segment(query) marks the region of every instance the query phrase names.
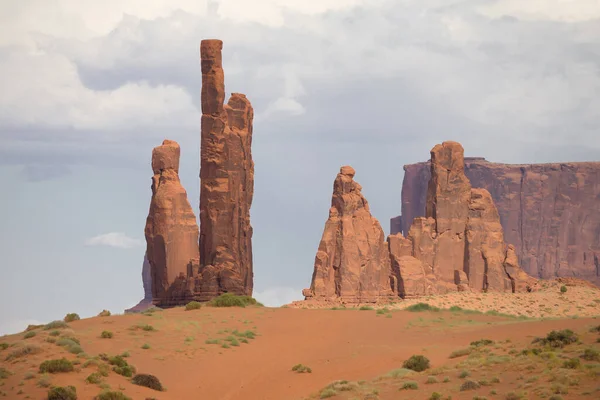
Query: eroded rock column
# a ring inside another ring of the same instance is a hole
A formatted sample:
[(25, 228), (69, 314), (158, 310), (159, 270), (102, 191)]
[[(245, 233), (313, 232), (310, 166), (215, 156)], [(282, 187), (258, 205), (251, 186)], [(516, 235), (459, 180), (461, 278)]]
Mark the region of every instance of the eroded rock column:
[(254, 179), (254, 165), (251, 152), (253, 109), (245, 94), (233, 93), (227, 104), (223, 104), (225, 98), (224, 75), (222, 64), (222, 40), (202, 40), (200, 49), (201, 55), (202, 83), (201, 99), (202, 111), (201, 129), (200, 200), (200, 237), (199, 241), (201, 276), (195, 285), (199, 300), (207, 300), (225, 292), (229, 292), (241, 295), (251, 295), (253, 286), (252, 247), (252, 228), (250, 224), (250, 209), (253, 197)]

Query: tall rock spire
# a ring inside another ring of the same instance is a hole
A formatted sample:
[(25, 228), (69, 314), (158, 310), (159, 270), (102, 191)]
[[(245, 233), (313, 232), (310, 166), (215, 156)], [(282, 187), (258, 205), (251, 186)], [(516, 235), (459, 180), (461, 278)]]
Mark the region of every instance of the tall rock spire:
[(151, 268), (152, 298), (154, 305), (167, 306), (183, 304), (192, 299), (193, 277), (197, 272), (199, 265), (199, 260), (197, 243), (198, 239), (198, 228), (194, 214), (185, 190), (181, 184), (178, 173), (179, 169), (180, 149), (178, 143), (170, 140), (164, 140), (162, 145), (154, 148), (152, 155), (152, 166), (154, 174), (152, 180), (152, 197), (149, 212), (146, 223), (145, 232), (147, 244), (147, 258)]
[(253, 197), (254, 181), (254, 165), (251, 152), (253, 109), (245, 94), (233, 93), (227, 104), (223, 104), (225, 98), (224, 77), (221, 52), (223, 44), (221, 40), (203, 40), (200, 46), (202, 78), (201, 102), (202, 110), (201, 130), (200, 197), (200, 237), (199, 241), (201, 278), (195, 287), (200, 300), (207, 300), (225, 292), (229, 292), (241, 295), (251, 295), (253, 286), (252, 247), (252, 228), (250, 224), (250, 209)]

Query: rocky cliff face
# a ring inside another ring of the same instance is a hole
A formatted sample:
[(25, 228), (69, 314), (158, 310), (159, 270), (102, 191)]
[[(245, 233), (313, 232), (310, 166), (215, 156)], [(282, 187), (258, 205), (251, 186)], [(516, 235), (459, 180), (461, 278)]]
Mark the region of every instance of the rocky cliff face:
[(383, 231), (378, 221), (371, 215), (368, 202), (362, 194), (361, 187), (354, 179), (355, 172), (352, 167), (346, 166), (341, 168), (334, 182), (332, 201), (329, 214), (315, 260), (314, 270), (310, 289), (304, 289), (303, 294), (308, 298), (331, 300), (337, 299), (349, 303), (374, 302), (381, 298), (392, 296), (390, 265), (390, 259)]
[(149, 212), (146, 223), (145, 232), (147, 244), (147, 258), (150, 265), (152, 288), (152, 297), (154, 304), (161, 306), (175, 305), (184, 303), (192, 298), (192, 277), (198, 269), (199, 264), (198, 245), (198, 226), (185, 190), (180, 182), (178, 173), (179, 169), (180, 147), (175, 141), (165, 140), (162, 145), (154, 148), (152, 155), (152, 167), (154, 174), (152, 178), (152, 196)]
[(390, 235), (388, 241), (392, 262), (392, 270), (398, 284), (399, 296), (406, 298), (458, 290), (495, 291), (516, 291), (525, 290), (535, 282), (520, 269), (512, 247), (505, 244), (503, 232), (498, 213), (490, 193), (485, 189), (473, 189), (464, 172), (463, 147), (457, 142), (446, 142), (431, 149), (430, 178), (428, 185), (424, 217), (415, 218), (405, 239), (401, 233)]
[(200, 237), (199, 241), (201, 278), (196, 283), (195, 290), (200, 300), (207, 300), (222, 293), (227, 292), (243, 295), (251, 295), (253, 287), (252, 246), (252, 228), (250, 224), (250, 209), (253, 197), (254, 181), (254, 165), (251, 152), (253, 109), (245, 94), (233, 93), (227, 104), (223, 104), (225, 98), (224, 75), (222, 64), (222, 40), (202, 40), (200, 49), (201, 55), (202, 83), (201, 100), (202, 109), (201, 130), (201, 151), (200, 174), (201, 182), (200, 205)]
[[(513, 244), (515, 253), (523, 269), (531, 275), (544, 278), (560, 276), (573, 276), (587, 279), (600, 283), (600, 185), (600, 162), (541, 164), (503, 164), (487, 162), (484, 158), (465, 158), (465, 173), (473, 187), (487, 189), (496, 205), (506, 241)], [(399, 225), (397, 217), (391, 227), (392, 233), (401, 232), (407, 234), (414, 217), (426, 215), (427, 192), (426, 187), (431, 175), (429, 162), (406, 165), (402, 191), (402, 217)]]
[(144, 257), (142, 269), (142, 280), (144, 293), (144, 297), (138, 304), (133, 307), (124, 311), (126, 312), (124, 313), (139, 312), (143, 311), (149, 308), (153, 305), (152, 300), (152, 277), (151, 266), (148, 259), (147, 255), (145, 253)]

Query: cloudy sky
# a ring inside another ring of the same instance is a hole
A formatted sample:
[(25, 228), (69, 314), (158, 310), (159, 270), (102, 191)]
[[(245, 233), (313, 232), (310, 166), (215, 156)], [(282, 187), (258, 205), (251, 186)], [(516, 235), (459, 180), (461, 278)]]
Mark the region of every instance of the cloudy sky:
[(426, 160), (432, 146), (444, 140), (462, 141), (468, 155), (504, 162), (537, 162), (599, 160), (600, 143), (600, 0), (252, 0), (177, 0), (1, 0), (0, 5), (0, 170), (2, 181), (0, 237), (0, 333), (18, 332), (27, 324), (60, 318), (70, 311), (89, 317), (106, 308), (118, 313), (142, 299), (141, 270), (145, 245), (143, 231), (150, 198), (150, 151), (167, 137), (182, 145), (181, 179), (197, 214), (199, 191), (199, 98), (200, 91), (199, 42), (207, 37), (223, 39), (226, 91), (246, 93), (256, 112), (253, 147), (256, 180), (252, 219), (254, 230), (255, 296), (272, 306), (300, 298), (301, 289), (309, 286), (315, 254), (328, 213), (333, 180), (341, 165), (352, 164), (373, 212), (388, 232), (389, 218), (399, 214), (403, 164)]

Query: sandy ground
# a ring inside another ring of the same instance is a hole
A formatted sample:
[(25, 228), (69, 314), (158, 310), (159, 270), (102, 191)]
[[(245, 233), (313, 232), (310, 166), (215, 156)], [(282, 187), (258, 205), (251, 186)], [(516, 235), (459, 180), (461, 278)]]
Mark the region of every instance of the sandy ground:
[[(85, 355), (71, 355), (63, 348), (46, 341), (50, 331), (38, 329), (35, 337), (23, 340), (23, 334), (1, 337), (0, 341), (12, 346), (0, 351), (0, 365), (13, 375), (0, 380), (0, 391), (9, 399), (31, 398), (44, 399), (47, 389), (38, 387), (40, 363), (48, 359), (64, 357), (81, 362), (74, 372), (53, 374), (50, 378), (53, 385), (75, 385), (80, 399), (91, 399), (103, 390), (98, 385), (85, 383), (85, 378), (97, 369), (93, 366), (82, 367), (87, 358), (103, 353), (114, 355), (129, 352), (128, 360), (139, 372), (154, 374), (168, 390), (159, 392), (131, 384), (128, 379), (111, 372), (102, 384), (110, 386), (111, 390), (120, 390), (133, 399), (216, 399), (231, 400), (319, 398), (320, 391), (334, 380), (367, 381), (366, 385), (379, 395), (343, 392), (332, 398), (381, 399), (427, 399), (431, 391), (398, 391), (397, 381), (376, 380), (387, 372), (401, 367), (403, 361), (414, 354), (422, 354), (430, 358), (433, 368), (451, 367), (459, 361), (447, 358), (451, 352), (469, 345), (471, 341), (486, 338), (497, 341), (510, 339), (510, 348), (522, 349), (536, 336), (542, 336), (554, 329), (569, 328), (582, 333), (591, 344), (596, 339), (588, 332), (590, 327), (600, 324), (600, 319), (586, 318), (524, 321), (515, 318), (447, 312), (423, 312), (393, 311), (382, 313), (377, 311), (277, 308), (205, 308), (188, 312), (180, 308), (157, 312), (152, 315), (124, 315), (91, 318), (70, 323), (70, 328), (62, 331), (62, 336), (73, 336), (79, 339)], [(236, 329), (240, 331), (251, 330), (258, 335), (246, 343), (224, 349), (220, 344), (206, 344), (209, 340), (220, 339), (220, 343)], [(562, 398), (578, 399), (582, 392), (596, 390), (600, 379), (586, 376)], [(5, 362), (7, 354), (25, 345), (37, 345), (42, 352)], [(313, 372), (300, 374), (291, 371), (292, 366), (299, 363), (309, 366)], [(499, 393), (506, 392), (514, 386), (505, 380), (494, 388)], [(453, 393), (453, 399), (472, 399), (474, 394)], [(156, 331), (147, 331), (131, 328), (141, 324), (150, 324)], [(113, 339), (100, 339), (100, 333), (105, 330), (115, 333)], [(24, 379), (28, 371), (36, 375), (30, 379)], [(600, 398), (600, 392), (593, 392), (595, 396), (585, 398)]]
[[(403, 309), (417, 303), (423, 302), (439, 308), (449, 308), (453, 306), (458, 306), (466, 309), (484, 312), (495, 311), (500, 313), (533, 318), (582, 317), (600, 315), (600, 289), (592, 285), (565, 285), (567, 289), (566, 293), (561, 293), (560, 289), (565, 283), (554, 281), (544, 281), (540, 289), (534, 292), (510, 294), (501, 293), (463, 292), (458, 292), (442, 295), (424, 297), (416, 299), (410, 299), (391, 304), (367, 305), (376, 308)], [(330, 308), (341, 304), (304, 301), (299, 301), (288, 305), (294, 308)], [(347, 307), (359, 308), (363, 305), (358, 304)]]

